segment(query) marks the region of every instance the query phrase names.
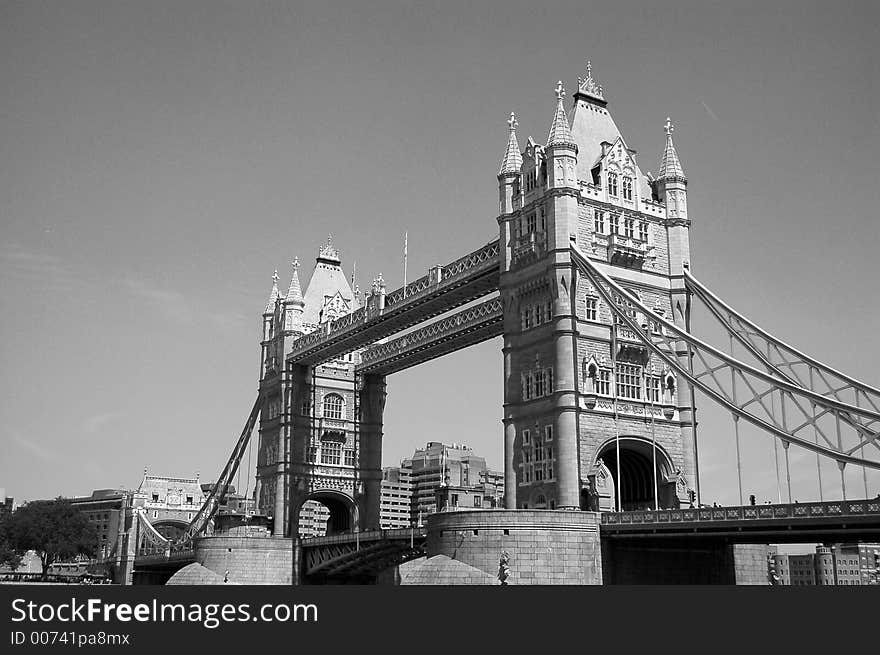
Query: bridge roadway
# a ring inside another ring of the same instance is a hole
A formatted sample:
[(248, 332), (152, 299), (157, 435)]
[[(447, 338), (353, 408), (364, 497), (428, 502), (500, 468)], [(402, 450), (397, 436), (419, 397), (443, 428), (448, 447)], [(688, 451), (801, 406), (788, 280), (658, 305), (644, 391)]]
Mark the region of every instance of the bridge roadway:
[(697, 509), (682, 509), (650, 511), (608, 512), (601, 515), (600, 533), (603, 539), (626, 540), (676, 538), (693, 540), (720, 538), (729, 543), (793, 543), (870, 541), (880, 539), (880, 498), (869, 500), (833, 501), (734, 507), (705, 507)]
[(324, 324), (320, 329), (301, 337), (292, 343), (290, 356), (299, 364), (317, 364), (375, 343), (380, 340), (498, 290), (500, 275), (499, 241), (495, 241), (446, 265), (434, 267), (428, 274), (384, 296), (384, 308), (380, 309), (371, 306), (372, 297), (368, 297), (366, 305), (356, 311)]

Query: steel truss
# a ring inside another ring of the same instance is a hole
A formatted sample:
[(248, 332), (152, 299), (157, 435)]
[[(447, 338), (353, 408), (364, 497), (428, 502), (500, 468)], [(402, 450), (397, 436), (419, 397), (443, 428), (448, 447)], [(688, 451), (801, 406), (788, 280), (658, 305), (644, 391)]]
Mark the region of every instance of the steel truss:
[[(880, 411), (843, 402), (832, 394), (824, 395), (805, 387), (798, 382), (799, 378), (765, 372), (740, 361), (706, 343), (654, 312), (635, 298), (592, 263), (576, 246), (571, 246), (572, 259), (579, 271), (588, 278), (618, 321), (633, 331), (644, 346), (684, 379), (736, 416), (749, 422), (781, 440), (785, 449), (794, 444), (837, 462), (842, 471), (847, 463), (880, 470), (880, 461), (863, 458), (864, 448), (872, 446), (879, 451)], [(616, 300), (622, 297), (642, 316), (642, 324)], [(861, 450), (862, 456), (854, 455)]]

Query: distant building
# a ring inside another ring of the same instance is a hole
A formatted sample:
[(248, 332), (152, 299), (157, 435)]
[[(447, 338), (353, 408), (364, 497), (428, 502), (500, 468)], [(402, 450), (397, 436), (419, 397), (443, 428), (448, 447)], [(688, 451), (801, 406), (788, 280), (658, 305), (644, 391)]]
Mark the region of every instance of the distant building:
[(6, 493), (4, 488), (0, 488), (0, 518), (6, 515), (11, 513), (14, 509), (14, 499), (11, 497), (7, 497)]
[(124, 524), (124, 508), (132, 501), (133, 491), (124, 489), (100, 489), (93, 491), (90, 496), (69, 498), (70, 502), (82, 513), (97, 530), (99, 547), (98, 556), (102, 558), (109, 556), (126, 528)]
[(406, 528), (411, 526), (413, 488), (411, 467), (387, 467), (383, 469), (383, 476), (381, 484), (380, 507), (380, 524), (382, 529), (389, 529)]
[[(148, 475), (145, 469), (143, 481), (135, 492), (135, 499), (143, 502), (149, 521), (158, 532), (170, 540), (175, 540), (184, 533), (203, 503), (204, 495), (198, 478), (182, 478)], [(137, 501), (134, 506), (140, 506)]]
[(880, 584), (880, 544), (858, 544), (843, 544), (817, 546), (815, 553), (795, 555), (776, 555), (774, 565), (781, 585), (802, 586), (810, 585), (825, 586), (855, 586)]

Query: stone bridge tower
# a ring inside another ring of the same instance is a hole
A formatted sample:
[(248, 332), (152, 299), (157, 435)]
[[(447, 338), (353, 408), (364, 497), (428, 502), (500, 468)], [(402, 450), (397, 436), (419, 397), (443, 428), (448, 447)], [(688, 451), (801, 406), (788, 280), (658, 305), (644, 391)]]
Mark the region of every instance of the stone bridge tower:
[[(562, 82), (556, 87), (556, 107), (544, 146), (529, 138), (521, 154), (513, 114), (509, 122), (509, 140), (499, 173), (501, 269), (500, 290), (504, 305), (504, 408), (505, 506), (511, 508), (637, 509), (656, 506), (667, 507), (689, 503), (697, 480), (691, 396), (670, 371), (664, 369), (631, 332), (616, 322), (610, 310), (573, 264), (570, 249), (572, 244), (653, 311), (684, 326), (688, 319), (688, 304), (681, 271), (689, 259), (685, 176), (672, 141), (672, 126), (667, 120), (665, 149), (656, 178), (642, 173), (634, 150), (625, 142), (611, 116), (601, 87), (594, 81), (589, 63), (585, 79), (580, 79), (569, 116), (565, 112)], [(616, 303), (639, 319), (627, 298), (618, 298)]]
[[(381, 475), (381, 418), (384, 401), (384, 380), (360, 375), (356, 383), (355, 367), (361, 357), (357, 351), (315, 366), (302, 366), (287, 362), (291, 344), (302, 335), (326, 328), (329, 322), (359, 309), (363, 303), (353, 275), (350, 284), (343, 271), (339, 253), (330, 240), (320, 250), (306, 290), (302, 292), (298, 260), (294, 261), (290, 285), (286, 294), (278, 292), (276, 271), (273, 287), (263, 317), (263, 332), (260, 386), (264, 399), (260, 417), (257, 474), (257, 508), (274, 519), (273, 533), (278, 537), (298, 532), (300, 511), (306, 502), (314, 499), (329, 509), (328, 532), (348, 531), (356, 524), (378, 527), (378, 498)], [(380, 278), (366, 301), (375, 302), (385, 291)], [(359, 406), (362, 396), (371, 402), (362, 413)], [(375, 504), (376, 517), (368, 510)], [(368, 418), (378, 412), (378, 420)]]

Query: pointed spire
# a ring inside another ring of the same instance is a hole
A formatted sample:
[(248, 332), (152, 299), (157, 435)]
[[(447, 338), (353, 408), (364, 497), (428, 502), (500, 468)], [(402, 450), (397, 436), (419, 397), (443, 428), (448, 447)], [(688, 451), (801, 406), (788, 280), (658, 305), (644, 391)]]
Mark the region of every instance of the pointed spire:
[(557, 105), (556, 112), (552, 123), (550, 129), (547, 142), (547, 147), (564, 144), (569, 145), (575, 145), (563, 104), (563, 99), (565, 90), (561, 79), (556, 86)]
[(603, 88), (595, 80), (592, 75), (592, 67), (591, 62), (587, 59), (586, 72), (586, 78), (578, 78), (578, 94), (589, 96), (596, 99), (604, 101)]
[(300, 266), (298, 258), (297, 256), (292, 263), (293, 272), (290, 284), (284, 303), (285, 305), (296, 304), (303, 307), (304, 303), (301, 286), (298, 274), (298, 270)]
[(522, 158), (516, 135), (516, 128), (518, 124), (516, 120), (514, 112), (511, 112), (510, 117), (507, 123), (509, 127), (509, 138), (507, 148), (501, 164), (499, 175), (512, 174), (519, 173), (522, 165)]
[(668, 116), (665, 126), (666, 136), (666, 142), (657, 177), (658, 180), (667, 180), (675, 178), (687, 180), (681, 165), (673, 142), (672, 135), (674, 128)]
[(274, 310), (276, 300), (279, 298), (279, 292), (277, 284), (279, 278), (278, 273), (276, 268), (272, 277), (273, 281), (273, 286), (265, 309), (263, 314), (271, 314)]

